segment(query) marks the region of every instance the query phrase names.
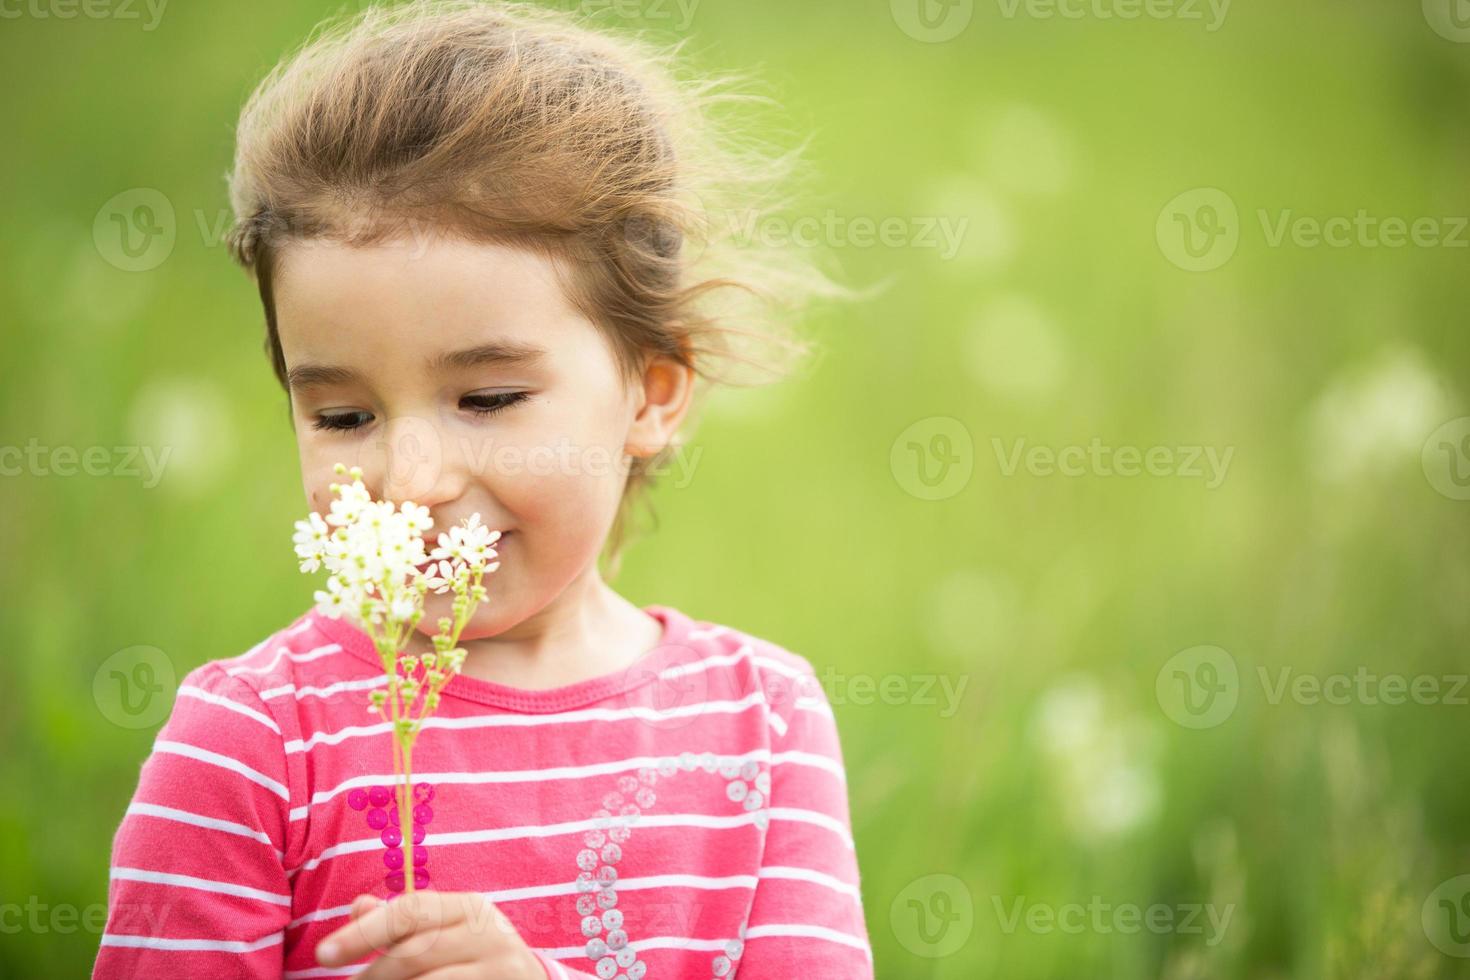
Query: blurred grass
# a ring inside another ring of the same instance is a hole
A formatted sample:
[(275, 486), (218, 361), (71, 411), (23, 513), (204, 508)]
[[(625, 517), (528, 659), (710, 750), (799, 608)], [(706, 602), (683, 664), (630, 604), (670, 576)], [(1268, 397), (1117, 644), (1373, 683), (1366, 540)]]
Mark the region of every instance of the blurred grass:
[[(942, 676), (968, 685), (952, 717), (923, 703), (838, 703), (871, 938), (879, 977), (1436, 977), (1468, 972), (1427, 939), (1420, 910), (1439, 883), (1470, 870), (1464, 705), (1271, 703), (1257, 673), (1451, 675), (1465, 671), (1467, 504), (1435, 493), (1420, 466), (1424, 439), (1467, 408), (1464, 249), (1268, 246), (1256, 215), (1470, 215), (1470, 132), (1463, 123), (1470, 48), (1434, 34), (1414, 4), (1235, 5), (1219, 32), (1180, 20), (1037, 19), (981, 4), (958, 38), (927, 45), (898, 30), (886, 4), (702, 3), (691, 24), (697, 65), (760, 68), (813, 143), (822, 183), (809, 214), (967, 220), (961, 250), (831, 244), (831, 257), (853, 281), (895, 280), (879, 299), (812, 318), (828, 353), (809, 381), (716, 398), (695, 442), (703, 451), (693, 483), (659, 493), (662, 530), (630, 553), (619, 585), (635, 602), (662, 602), (769, 637), (846, 676)], [(310, 593), (284, 546), (302, 496), (281, 396), (262, 355), (254, 290), (195, 219), (220, 220), (235, 112), (257, 77), (331, 7), (272, 3), (168, 6), (158, 24), (25, 15), (0, 22), (0, 50), (17, 88), (0, 106), (8, 147), (0, 162), (9, 196), (0, 260), (6, 343), (0, 443), (88, 446), (167, 442), (176, 454), (156, 489), (124, 477), (0, 478), (0, 616), (14, 645), (1, 670), (13, 697), (0, 824), (0, 887), (8, 904), (85, 907), (105, 901), (108, 846), (154, 732), (114, 727), (92, 701), (92, 675), (112, 652), (141, 643), (163, 649), (180, 670), (241, 651), (306, 607)], [(1235, 447), (1219, 489), (1192, 478), (1004, 475), (990, 442), (1083, 446), (1095, 437), (1107, 445)], [(1006, 929), (1002, 909), (1090, 902), (1212, 906), (1233, 911), (1221, 941), (1186, 932)], [(1164, 202), (1194, 187), (1222, 188), (1240, 209), (1241, 245), (1224, 267), (1190, 274), (1169, 263), (1153, 236)], [(1240, 667), (1239, 707), (1222, 725), (1198, 731), (1173, 724), (1155, 694), (1156, 674), (1173, 653), (1204, 643), (1227, 649)], [(179, 241), (162, 266), (128, 274), (102, 260), (90, 229), (104, 201), (135, 186), (158, 189), (176, 209)], [(973, 438), (971, 481), (947, 500), (918, 500), (890, 462), (892, 442), (911, 424), (939, 415), (960, 420)], [(972, 933), (955, 953), (931, 959), (907, 940), (905, 888), (934, 873), (958, 877), (974, 903)], [(23, 927), (0, 943), (0, 976), (82, 975), (95, 955), (97, 933)], [(663, 30), (667, 21), (604, 16), (611, 25)]]

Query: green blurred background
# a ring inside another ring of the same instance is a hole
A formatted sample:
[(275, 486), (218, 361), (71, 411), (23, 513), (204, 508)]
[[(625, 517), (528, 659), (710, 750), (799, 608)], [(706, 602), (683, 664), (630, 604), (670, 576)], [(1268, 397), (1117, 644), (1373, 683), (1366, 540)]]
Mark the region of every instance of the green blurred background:
[[(587, 7), (601, 24), (689, 42), (694, 68), (754, 68), (780, 97), (792, 132), (816, 132), (810, 156), (820, 178), (802, 213), (824, 219), (823, 258), (855, 285), (892, 278), (878, 299), (816, 312), (807, 324), (827, 353), (807, 379), (715, 397), (693, 444), (702, 451), (692, 481), (659, 491), (660, 531), (631, 550), (617, 586), (637, 603), (663, 603), (776, 640), (824, 670), (844, 741), (868, 922), (879, 977), (1431, 977), (1470, 974), (1470, 788), (1465, 765), (1470, 444), (1466, 383), (1470, 184), (1470, 6), (1350, 0), (1203, 2), (822, 2), (649, 0)], [(238, 106), (265, 70), (334, 6), (276, 1), (80, 7), (32, 0), (3, 7), (0, 54), (13, 88), (0, 105), (7, 204), (0, 258), (6, 373), (0, 389), (0, 445), (106, 447), (170, 448), (163, 477), (63, 475), (9, 455), (0, 485), (7, 793), (0, 800), (0, 976), (85, 976), (96, 952), (111, 840), (158, 726), (128, 724), (104, 691), (108, 658), (144, 645), (161, 651), (178, 671), (240, 652), (305, 609), (314, 583), (296, 573), (287, 538), (304, 505), (284, 400), (263, 357), (255, 291), (225, 253), (225, 182)], [(174, 242), (164, 261), (121, 251), (113, 218), (163, 197)], [(1156, 454), (1155, 472), (1121, 476), (1105, 458), (1067, 476), (1027, 450), (1098, 446)], [(1421, 222), (1418, 242), (1360, 220), (1330, 243), (1313, 244), (1310, 222), (1363, 215)], [(863, 222), (887, 223), (887, 241), (864, 244)], [(1229, 462), (1214, 480), (1191, 446)], [(927, 229), (961, 230), (954, 248)]]

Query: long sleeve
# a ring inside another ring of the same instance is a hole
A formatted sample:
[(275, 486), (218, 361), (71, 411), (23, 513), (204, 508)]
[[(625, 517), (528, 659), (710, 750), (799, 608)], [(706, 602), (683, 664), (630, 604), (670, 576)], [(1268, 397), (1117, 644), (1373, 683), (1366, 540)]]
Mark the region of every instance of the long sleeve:
[(141, 769), (138, 786), (112, 842), (107, 921), (93, 972), (94, 980), (143, 977), (244, 978), (279, 980), (283, 972), (283, 937), (291, 912), (293, 890), (283, 867), (290, 822), (287, 764), (281, 728), (257, 692), (218, 661), (194, 669), (182, 682), (170, 714)]
[(812, 674), (801, 675), (782, 721), (773, 720), (772, 762), (770, 796), (770, 821), (762, 862), (741, 949), (739, 958), (732, 957), (730, 976), (745, 980), (862, 980), (873, 976), (870, 946), (861, 899), (858, 863), (852, 836), (844, 765), (837, 728), (828, 699)]

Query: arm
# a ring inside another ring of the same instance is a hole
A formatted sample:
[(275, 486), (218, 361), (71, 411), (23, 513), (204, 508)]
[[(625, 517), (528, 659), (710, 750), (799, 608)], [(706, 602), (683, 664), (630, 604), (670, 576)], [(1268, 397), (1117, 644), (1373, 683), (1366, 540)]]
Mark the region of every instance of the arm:
[(774, 980), (797, 977), (808, 980), (870, 980), (874, 974), (860, 891), (859, 869), (852, 837), (843, 759), (835, 720), (825, 694), (812, 674), (803, 674), (783, 724), (773, 720), (770, 819), (762, 863), (739, 958), (734, 960), (732, 974), (742, 980)]
[(223, 665), (212, 662), (189, 672), (142, 768), (139, 784), (113, 840), (106, 925), (93, 972), (94, 980), (140, 977), (241, 978), (279, 980), (283, 971), (284, 930), (291, 914), (291, 886), (282, 865), (289, 825), (289, 795), (283, 737), (268, 707), (245, 682), (230, 677)]

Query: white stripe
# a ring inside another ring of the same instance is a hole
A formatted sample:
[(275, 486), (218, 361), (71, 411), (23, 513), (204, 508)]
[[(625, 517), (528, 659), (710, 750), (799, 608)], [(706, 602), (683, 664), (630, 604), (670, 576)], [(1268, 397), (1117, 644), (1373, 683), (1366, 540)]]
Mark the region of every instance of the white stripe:
[(243, 653), (224, 659), (221, 663), (240, 663), (257, 653), (268, 645), (276, 634), (268, 636), (251, 647)]
[[(659, 710), (640, 706), (616, 709), (594, 708), (543, 714), (515, 714), (470, 716), (455, 718), (431, 716), (425, 720), (422, 729), (470, 730), (488, 728), (518, 728), (587, 722), (613, 722), (627, 720), (655, 722), (705, 714), (737, 714), (765, 702), (763, 693), (758, 691), (737, 701), (711, 701)], [(306, 752), (320, 744), (336, 745), (350, 738), (376, 736), (391, 733), (392, 722), (381, 722), (368, 725), (350, 726), (331, 732), (318, 732), (306, 740), (296, 739), (288, 740), (285, 744), (287, 754)]]
[(285, 630), (283, 635), (292, 636), (304, 631), (312, 626), (312, 619), (308, 613), (296, 624)]
[(716, 637), (730, 631), (724, 625), (714, 625), (708, 628), (701, 628), (691, 629), (686, 636), (690, 639), (703, 639)]
[(753, 651), (749, 645), (744, 645), (733, 653), (713, 656), (685, 664), (681, 664), (666, 668), (658, 673), (657, 677), (661, 680), (672, 680), (689, 674), (706, 671), (714, 667), (731, 665), (749, 656)]
[(307, 978), (328, 977), (351, 976), (363, 971), (369, 964), (359, 964), (336, 968), (327, 968), (321, 967), (298, 970), (286, 971), (282, 973), (282, 978)]
[(823, 939), (861, 950), (871, 955), (870, 948), (867, 941), (840, 931), (820, 926), (792, 924), (772, 924), (749, 927), (746, 933), (746, 941), (768, 937), (791, 937)]
[(190, 685), (181, 685), (178, 690), (178, 695), (189, 697), (225, 708), (255, 720), (278, 735), (282, 734), (280, 729), (273, 719), (245, 705)]
[[(679, 874), (670, 874), (621, 879), (617, 883), (618, 891), (679, 887), (710, 891), (738, 888), (754, 889), (758, 883), (756, 877), (751, 875), (713, 877)], [(496, 904), (558, 896), (580, 894), (576, 881), (548, 885), (496, 890), (481, 893), (486, 900)], [(314, 911), (288, 922), (287, 929), (311, 922), (325, 921), (348, 916), (350, 912), (350, 904)]]
[(289, 792), (284, 785), (232, 758), (184, 743), (164, 740), (155, 741), (154, 751), (177, 755), (193, 759), (237, 772), (254, 782), (270, 790), (282, 799), (289, 802)]
[(784, 737), (788, 729), (786, 721), (780, 717), (776, 712), (771, 712), (768, 717), (769, 726), (775, 731), (778, 737)]
[(126, 813), (150, 816), (209, 829), (213, 829), (250, 838), (271, 846), (279, 858), (282, 852), (274, 848), (273, 842), (269, 836), (263, 832), (244, 825), (169, 807), (139, 802), (128, 805)]
[(298, 700), (309, 696), (326, 697), (344, 690), (359, 690), (388, 685), (388, 679), (385, 673), (379, 676), (360, 680), (345, 681), (319, 688), (309, 686), (298, 689), (295, 685), (290, 683), (260, 693), (261, 700), (269, 700), (290, 693)]
[(228, 671), (232, 676), (248, 672), (267, 673), (274, 669), (283, 657), (287, 657), (294, 663), (305, 663), (340, 652), (342, 648), (337, 644), (330, 644), (299, 653), (293, 652), (286, 645), (279, 648), (275, 657), (269, 664), (261, 667), (246, 666), (233, 668)]
[(111, 867), (110, 876), (116, 879), (191, 888), (204, 891), (257, 899), (288, 907), (293, 903), (291, 895), (282, 895), (230, 882), (223, 882), (186, 875), (160, 872), (128, 867)]
[(826, 814), (816, 811), (787, 807), (772, 807), (767, 810), (772, 820), (787, 820), (806, 823), (825, 828), (838, 835), (849, 849), (855, 850), (854, 842), (841, 822)]
[[(427, 834), (422, 846), (446, 846), (544, 838), (582, 833), (610, 825), (599, 817), (559, 823)], [(699, 827), (716, 830), (732, 829), (752, 825), (755, 821), (756, 810), (733, 815), (679, 814), (644, 814), (628, 825), (634, 827)], [(291, 877), (303, 870), (314, 870), (326, 861), (338, 856), (381, 849), (382, 843), (380, 837), (376, 836), (331, 846), (287, 873)]]
[[(457, 784), (466, 785), (508, 783), (529, 783), (576, 779), (617, 774), (642, 768), (655, 768), (668, 757), (637, 756), (620, 760), (585, 765), (482, 772), (468, 772), (414, 773), (415, 779), (435, 784)], [(397, 777), (391, 774), (370, 774), (350, 778), (329, 789), (315, 792), (310, 801), (310, 806), (317, 806), (355, 788), (369, 788), (376, 785), (394, 784)], [(710, 752), (723, 762), (767, 761), (771, 758), (768, 749), (757, 749), (743, 754), (728, 756)], [(692, 752), (696, 759), (705, 753)], [(787, 761), (803, 763), (799, 758)], [(683, 753), (672, 753), (675, 758)]]
[(858, 888), (826, 873), (807, 868), (786, 866), (762, 866), (759, 871), (759, 878), (767, 879), (798, 880), (818, 884), (853, 898), (861, 903), (861, 896)]
[(101, 946), (108, 946), (177, 951), (215, 951), (237, 953), (246, 953), (282, 943), (284, 932), (278, 932), (252, 942), (240, 941), (223, 941), (200, 939), (171, 939), (159, 937), (104, 933), (101, 940)]
[(821, 769), (830, 773), (841, 781), (846, 782), (844, 768), (833, 758), (820, 754), (796, 750), (790, 750), (771, 754), (771, 764), (794, 763)]

